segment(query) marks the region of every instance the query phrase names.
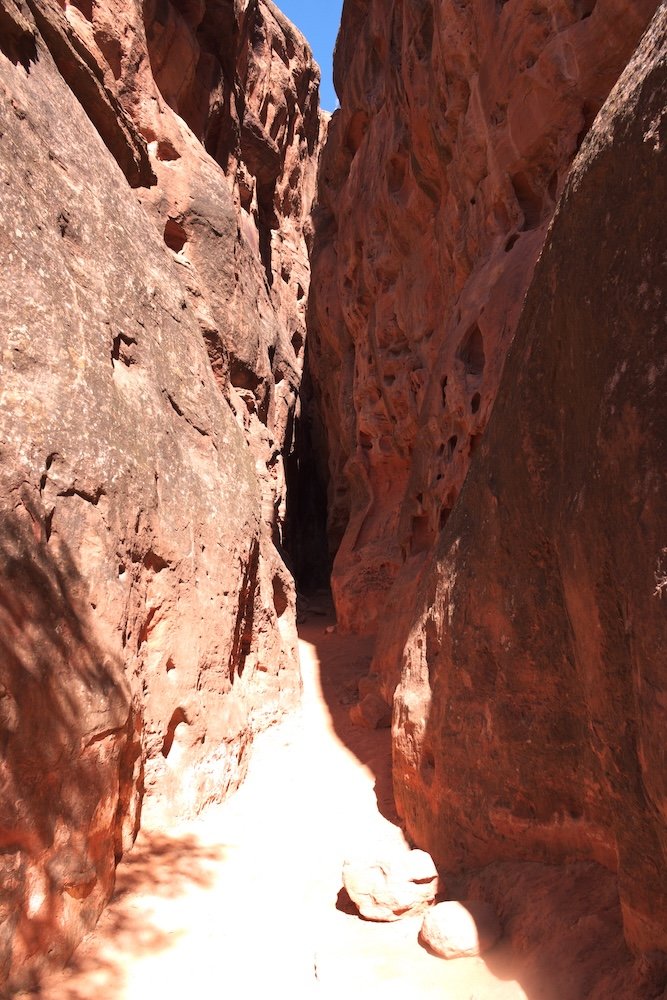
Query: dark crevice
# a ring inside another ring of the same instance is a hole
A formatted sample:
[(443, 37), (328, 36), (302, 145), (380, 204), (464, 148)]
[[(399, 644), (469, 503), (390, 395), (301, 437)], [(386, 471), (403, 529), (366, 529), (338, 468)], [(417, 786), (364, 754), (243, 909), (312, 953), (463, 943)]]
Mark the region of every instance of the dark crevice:
[(167, 731), (164, 737), (161, 752), (164, 758), (168, 757), (173, 745), (178, 726), (182, 724), (188, 724), (188, 720), (185, 712), (182, 707), (178, 707), (173, 713), (169, 722)]
[(283, 541), (285, 557), (300, 592), (308, 594), (328, 587), (332, 565), (327, 532), (327, 506), (328, 472), (326, 438), (319, 414), (309, 369), (309, 349), (306, 341), (303, 381), (301, 391), (301, 414), (294, 422), (293, 441), (286, 441), (285, 466), (287, 502)]
[(173, 252), (177, 253), (181, 251), (187, 242), (187, 235), (185, 230), (181, 224), (174, 219), (168, 219), (165, 225), (164, 234), (164, 239), (165, 243)]
[(255, 612), (255, 600), (259, 598), (257, 584), (259, 565), (259, 540), (255, 537), (251, 543), (247, 563), (244, 570), (239, 593), (239, 601), (233, 638), (232, 651), (229, 662), (229, 678), (232, 683), (243, 674), (246, 660), (252, 649)]
[(459, 359), (463, 362), (465, 368), (466, 374), (474, 378), (479, 378), (483, 373), (486, 361), (485, 356), (483, 336), (476, 322), (468, 331), (459, 347), (458, 354)]

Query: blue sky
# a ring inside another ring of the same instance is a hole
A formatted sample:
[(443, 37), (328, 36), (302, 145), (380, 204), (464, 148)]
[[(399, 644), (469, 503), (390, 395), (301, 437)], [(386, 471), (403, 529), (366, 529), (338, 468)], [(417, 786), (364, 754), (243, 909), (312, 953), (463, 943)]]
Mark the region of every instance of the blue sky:
[(316, 3), (311, 0), (274, 0), (283, 12), (299, 29), (309, 42), (322, 73), (322, 79), (320, 97), (322, 109), (333, 111), (337, 105), (337, 100), (333, 86), (332, 75), (333, 51), (341, 17), (342, 0), (320, 0)]

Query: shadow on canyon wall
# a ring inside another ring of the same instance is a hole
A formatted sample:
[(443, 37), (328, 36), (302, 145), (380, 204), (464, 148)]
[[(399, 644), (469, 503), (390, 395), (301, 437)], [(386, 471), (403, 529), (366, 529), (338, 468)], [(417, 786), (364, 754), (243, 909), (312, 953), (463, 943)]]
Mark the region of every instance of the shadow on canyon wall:
[(132, 770), (138, 751), (129, 735), (131, 725), (129, 696), (119, 661), (97, 642), (87, 591), (70, 550), (50, 534), (50, 523), (24, 493), (11, 510), (5, 508), (0, 518), (0, 984), (12, 966), (51, 946), (56, 928), (60, 928), (57, 959), (67, 958), (79, 926), (92, 927), (112, 889), (115, 860), (122, 851), (122, 823), (130, 793), (123, 776)]
[[(90, 1000), (91, 981), (95, 983), (99, 996), (122, 996), (127, 980), (126, 969), (134, 960), (168, 951), (176, 942), (175, 935), (158, 926), (151, 918), (150, 906), (136, 906), (135, 899), (164, 900), (177, 900), (193, 888), (209, 889), (214, 878), (212, 866), (224, 859), (224, 848), (202, 845), (195, 836), (142, 831), (131, 853), (118, 870), (116, 887), (111, 905), (103, 914), (100, 925), (101, 937), (90, 939), (90, 946), (85, 942), (73, 955), (56, 988), (52, 984), (34, 992), (31, 996), (51, 1000), (57, 992), (57, 1000)], [(112, 942), (112, 947), (100, 946), (100, 941)]]

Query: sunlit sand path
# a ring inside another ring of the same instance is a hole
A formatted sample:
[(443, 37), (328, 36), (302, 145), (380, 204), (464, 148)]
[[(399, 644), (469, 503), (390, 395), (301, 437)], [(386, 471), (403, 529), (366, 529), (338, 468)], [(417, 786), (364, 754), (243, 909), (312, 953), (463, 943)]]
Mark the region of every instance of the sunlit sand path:
[[(390, 789), (390, 733), (353, 729), (346, 714), (358, 678), (368, 665), (369, 645), (357, 638), (325, 633), (323, 619), (302, 626), (300, 648), (304, 693), (301, 711), (257, 740), (247, 780), (239, 792), (223, 805), (211, 807), (198, 818), (167, 829), (143, 829), (134, 850), (119, 870), (116, 895), (95, 932), (77, 952), (70, 968), (44, 984), (40, 995), (51, 1000), (128, 1000), (241, 997), (450, 998), (457, 1000), (521, 1000), (527, 996), (509, 974), (499, 980), (480, 958), (447, 963), (428, 954), (418, 944), (419, 917), (385, 925), (365, 922), (337, 907), (342, 863), (349, 856), (408, 848), (394, 821)], [(494, 971), (506, 966), (501, 945), (494, 952)]]

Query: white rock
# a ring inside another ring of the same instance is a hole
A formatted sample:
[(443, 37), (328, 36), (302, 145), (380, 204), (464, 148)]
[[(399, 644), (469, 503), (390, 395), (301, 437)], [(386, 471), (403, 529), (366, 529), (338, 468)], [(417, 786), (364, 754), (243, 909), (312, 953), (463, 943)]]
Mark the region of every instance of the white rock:
[(438, 955), (448, 959), (480, 955), (492, 948), (503, 933), (493, 908), (488, 904), (478, 901), (447, 901), (436, 905), (425, 916), (420, 934), (420, 941)]
[(416, 850), (385, 859), (356, 861), (346, 861), (343, 868), (343, 885), (363, 917), (378, 921), (394, 921), (404, 916), (418, 914), (432, 904), (438, 891), (438, 874), (432, 859), (426, 852)]

